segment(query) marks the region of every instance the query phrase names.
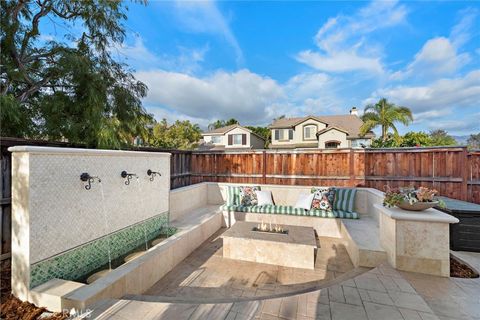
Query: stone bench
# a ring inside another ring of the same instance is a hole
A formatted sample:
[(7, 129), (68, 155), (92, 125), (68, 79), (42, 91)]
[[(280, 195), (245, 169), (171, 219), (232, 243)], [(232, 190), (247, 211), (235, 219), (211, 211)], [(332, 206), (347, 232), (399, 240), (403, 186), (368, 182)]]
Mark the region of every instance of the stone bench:
[(357, 267), (375, 267), (387, 261), (387, 255), (385, 251), (381, 246), (379, 237), (380, 233), (377, 221), (371, 217), (366, 216), (359, 220), (352, 220), (342, 219), (342, 227), (341, 232), (342, 236), (347, 242), (346, 247), (353, 264)]

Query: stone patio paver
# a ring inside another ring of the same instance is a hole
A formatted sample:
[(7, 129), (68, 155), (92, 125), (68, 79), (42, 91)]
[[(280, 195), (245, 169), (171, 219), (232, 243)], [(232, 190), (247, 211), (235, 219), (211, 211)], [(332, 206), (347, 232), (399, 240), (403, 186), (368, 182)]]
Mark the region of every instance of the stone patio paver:
[(367, 316), (365, 310), (363, 306), (359, 306), (336, 302), (331, 302), (330, 305), (332, 320), (367, 320)]
[(404, 320), (402, 315), (397, 307), (367, 302), (366, 301), (364, 305), (367, 316), (369, 320)]

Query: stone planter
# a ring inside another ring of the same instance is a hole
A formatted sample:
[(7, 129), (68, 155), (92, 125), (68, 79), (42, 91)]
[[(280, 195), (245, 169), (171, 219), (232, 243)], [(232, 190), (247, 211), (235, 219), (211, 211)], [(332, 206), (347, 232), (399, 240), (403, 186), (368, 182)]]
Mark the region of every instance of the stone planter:
[(426, 202), (417, 202), (413, 204), (411, 204), (407, 201), (403, 201), (397, 205), (399, 208), (410, 211), (422, 211), (431, 208), (435, 206), (439, 203), (438, 201)]

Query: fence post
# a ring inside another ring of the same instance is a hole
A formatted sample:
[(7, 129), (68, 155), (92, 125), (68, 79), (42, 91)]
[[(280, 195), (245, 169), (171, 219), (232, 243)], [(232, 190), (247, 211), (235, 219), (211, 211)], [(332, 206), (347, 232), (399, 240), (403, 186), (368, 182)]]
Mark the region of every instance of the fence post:
[(464, 147), (462, 151), (461, 162), (461, 175), (462, 179), (461, 192), (461, 200), (468, 201), (468, 173), (469, 169), (468, 162), (468, 152), (466, 147)]
[(266, 151), (263, 151), (262, 166), (262, 178), (263, 184), (266, 184), (266, 174), (267, 168), (266, 155)]
[(349, 180), (350, 186), (350, 187), (354, 187), (355, 185), (355, 177), (354, 154), (354, 150), (355, 149), (351, 148), (350, 149), (349, 156), (350, 154), (349, 160), (350, 164), (349, 168), (350, 182)]

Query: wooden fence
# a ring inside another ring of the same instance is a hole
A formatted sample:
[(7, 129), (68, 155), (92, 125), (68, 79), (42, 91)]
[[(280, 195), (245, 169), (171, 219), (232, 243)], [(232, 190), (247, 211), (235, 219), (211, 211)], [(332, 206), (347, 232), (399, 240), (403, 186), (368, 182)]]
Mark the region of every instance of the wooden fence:
[(465, 147), (444, 147), (440, 148), (362, 149), (311, 150), (289, 151), (214, 152), (193, 152), (191, 156), (191, 183), (206, 181), (241, 183), (255, 183), (299, 185), (347, 186), (364, 186), (384, 190), (385, 186), (395, 187), (406, 186), (425, 186), (437, 189), (441, 195), (471, 202), (480, 203), (480, 151), (468, 152)]

